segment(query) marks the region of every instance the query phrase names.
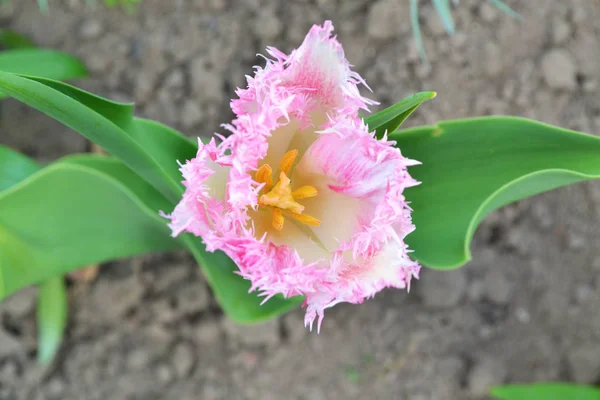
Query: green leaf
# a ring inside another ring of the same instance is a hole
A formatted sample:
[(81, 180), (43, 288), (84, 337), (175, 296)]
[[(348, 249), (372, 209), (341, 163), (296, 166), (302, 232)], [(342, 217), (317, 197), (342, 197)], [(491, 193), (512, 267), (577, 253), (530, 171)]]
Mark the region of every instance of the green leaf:
[(472, 237), (480, 221), (490, 212), (509, 203), (568, 184), (600, 178), (600, 138), (521, 118), (507, 117), (486, 117), (442, 122), (436, 125), (403, 130), (390, 135), (406, 157), (420, 161), (422, 165), (410, 168), (411, 175), (423, 183), (416, 187), (407, 189), (406, 196), (413, 210), (413, 221), (417, 229), (406, 238), (406, 242), (414, 251), (413, 256), (427, 266), (443, 269), (459, 267), (471, 259), (469, 247)]
[(22, 154), (12, 150), (6, 146), (0, 145), (0, 192), (9, 188), (18, 183), (39, 170), (41, 166)]
[(14, 31), (4, 29), (6, 30), (0, 30), (0, 45), (7, 49), (15, 49), (32, 48), (36, 47), (33, 42), (29, 40), (26, 36), (20, 34)]
[(66, 289), (63, 276), (57, 276), (39, 285), (37, 313), (38, 335), (38, 361), (42, 364), (47, 364), (51, 362), (60, 347), (67, 321), (68, 306)]
[(30, 75), (34, 75), (46, 78), (62, 80), (83, 77), (87, 75), (86, 67), (76, 58), (68, 54), (54, 50), (30, 48), (24, 48), (0, 52), (0, 71)]
[(491, 396), (498, 399), (505, 400), (600, 400), (600, 389), (595, 387), (561, 383), (536, 383), (534, 384), (510, 385), (494, 387), (491, 391)]
[(163, 219), (157, 215), (158, 207), (167, 207), (171, 204), (152, 187), (118, 161), (107, 157), (79, 156), (54, 163), (0, 194), (0, 299), (23, 287), (50, 279), (82, 266), (153, 251), (161, 251), (181, 248), (181, 242), (170, 238), (170, 232)]
[(387, 130), (388, 134), (396, 131), (401, 124), (424, 102), (436, 97), (436, 92), (418, 92), (383, 110), (371, 115), (364, 119), (369, 128), (370, 131), (375, 130), (377, 138), (382, 138)]
[(99, 145), (111, 154), (118, 158), (155, 187), (173, 203), (177, 202), (181, 197), (183, 190), (177, 164), (177, 159), (183, 160), (194, 156), (197, 149), (194, 143), (171, 129), (154, 122), (133, 118), (132, 105), (113, 102), (63, 83), (47, 79), (23, 76), (0, 72), (0, 90), (52, 117), (63, 123)]

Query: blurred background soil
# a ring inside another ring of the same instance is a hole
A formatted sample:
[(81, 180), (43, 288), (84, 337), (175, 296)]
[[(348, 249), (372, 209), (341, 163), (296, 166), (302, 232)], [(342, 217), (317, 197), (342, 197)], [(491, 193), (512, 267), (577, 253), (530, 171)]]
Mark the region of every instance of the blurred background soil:
[[(144, 256), (103, 265), (95, 282), (70, 286), (71, 313), (67, 336), (58, 360), (48, 369), (36, 365), (35, 289), (24, 290), (0, 305), (0, 399), (181, 399), (379, 399), (440, 400), (486, 399), (487, 387), (499, 383), (557, 380), (600, 383), (600, 183), (571, 186), (511, 206), (489, 216), (477, 232), (473, 246), (473, 261), (463, 268), (449, 272), (424, 271), (410, 293), (389, 289), (361, 306), (340, 305), (328, 311), (321, 334), (309, 333), (303, 326), (301, 309), (262, 325), (247, 327), (234, 326), (219, 310), (194, 260), (184, 253)], [(386, 106), (418, 90), (437, 90), (438, 98), (421, 106), (407, 124), (431, 124), (441, 119), (494, 114), (518, 115), (592, 133), (600, 133), (600, 2), (593, 0), (515, 0), (506, 2), (524, 17), (521, 23), (481, 0), (463, 0), (454, 11), (458, 33), (449, 38), (429, 1), (422, 1), (421, 17), (425, 46), (431, 64), (420, 63), (410, 30), (408, 3), (404, 0), (279, 0), (144, 0), (134, 16), (115, 9), (91, 9), (78, 0), (50, 1), (50, 16), (41, 15), (34, 0), (13, 0), (13, 7), (0, 6), (0, 25), (30, 36), (37, 44), (70, 52), (84, 59), (92, 76), (77, 85), (115, 100), (136, 101), (138, 114), (172, 125), (190, 136), (209, 136), (232, 117), (227, 103), (253, 66), (264, 62), (255, 56), (271, 44), (287, 52), (299, 45), (310, 26), (331, 18), (350, 61), (373, 89), (373, 97)], [(46, 163), (68, 153), (90, 151), (90, 144), (72, 131), (13, 100), (1, 102), (0, 141)]]

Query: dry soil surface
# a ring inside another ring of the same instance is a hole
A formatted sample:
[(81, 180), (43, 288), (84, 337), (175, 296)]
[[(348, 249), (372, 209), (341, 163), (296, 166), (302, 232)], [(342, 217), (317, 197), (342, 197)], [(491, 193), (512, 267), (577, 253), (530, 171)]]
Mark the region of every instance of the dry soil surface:
[[(379, 399), (440, 400), (485, 399), (488, 386), (509, 382), (555, 380), (600, 383), (600, 226), (599, 222), (600, 184), (571, 186), (515, 205), (492, 214), (477, 232), (473, 246), (473, 262), (452, 272), (424, 271), (410, 294), (389, 289), (361, 306), (340, 305), (328, 311), (321, 334), (309, 333), (302, 326), (302, 310), (256, 327), (238, 327), (222, 315), (192, 258), (181, 253), (141, 257), (105, 265), (94, 283), (70, 286), (71, 313), (67, 337), (57, 361), (47, 369), (35, 365), (35, 288), (22, 291), (0, 306), (0, 399), (204, 399)], [(422, 106), (408, 124), (433, 123), (441, 119), (492, 114), (515, 114), (587, 132), (600, 132), (600, 3), (596, 0), (508, 0), (523, 17), (523, 22), (506, 16), (482, 0), (464, 0), (454, 9), (458, 33), (449, 38), (428, 1), (422, 1), (421, 20), (430, 65), (420, 64), (410, 31), (407, 1), (399, 0), (244, 0), (144, 0), (135, 16), (112, 10), (92, 10), (77, 0), (50, 1), (51, 15), (42, 17), (33, 0), (13, 0), (13, 7), (1, 6), (0, 24), (30, 36), (37, 44), (78, 54), (89, 66), (92, 77), (78, 85), (116, 100), (135, 100), (138, 114), (175, 126), (190, 136), (209, 136), (232, 117), (227, 103), (253, 65), (263, 62), (255, 55), (271, 44), (288, 51), (297, 46), (311, 25), (332, 18), (350, 60), (373, 88), (373, 97), (387, 105), (418, 90), (437, 90), (439, 98)], [(86, 140), (36, 112), (11, 100), (1, 103), (0, 141), (45, 162), (69, 153), (90, 150)]]

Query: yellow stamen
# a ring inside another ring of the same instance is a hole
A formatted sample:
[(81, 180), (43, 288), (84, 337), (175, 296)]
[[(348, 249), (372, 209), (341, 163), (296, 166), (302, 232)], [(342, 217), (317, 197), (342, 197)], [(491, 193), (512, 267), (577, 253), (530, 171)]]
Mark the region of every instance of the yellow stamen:
[(262, 194), (259, 198), (259, 205), (272, 208), (272, 225), (276, 230), (281, 231), (285, 223), (284, 214), (310, 226), (318, 226), (322, 223), (317, 219), (309, 215), (302, 214), (305, 208), (295, 200), (317, 196), (318, 192), (313, 186), (303, 186), (292, 192), (291, 181), (288, 175), (291, 168), (296, 159), (298, 154), (298, 150), (291, 150), (284, 155), (280, 163), (280, 171), (278, 179), (273, 187), (272, 169), (268, 164), (264, 164), (255, 172), (255, 180), (260, 183), (265, 183)]
[(318, 193), (316, 189), (312, 186), (302, 186), (292, 192), (292, 196), (296, 199), (301, 199), (313, 197), (317, 195)]
[(266, 183), (265, 188), (264, 186), (263, 190), (269, 191), (273, 184), (272, 173), (273, 173), (272, 169), (269, 164), (264, 164), (256, 171), (255, 176), (255, 180), (259, 183)]
[(263, 205), (276, 207), (278, 208), (292, 211), (294, 213), (302, 213), (304, 207), (296, 202), (293, 197), (290, 184), (291, 182), (284, 172), (281, 172), (278, 181), (275, 185), (272, 190), (265, 194), (259, 197), (259, 202)]
[(294, 149), (289, 151), (285, 153), (280, 162), (280, 168), (281, 172), (284, 172), (287, 176), (289, 173), (289, 171), (295, 160), (298, 154), (298, 150)]
[(283, 227), (284, 223), (284, 219), (282, 210), (279, 208), (273, 208), (272, 224), (275, 229), (279, 231), (281, 231)]
[(321, 221), (309, 215), (303, 214), (292, 214), (293, 218), (307, 225), (314, 226), (320, 226), (321, 222)]

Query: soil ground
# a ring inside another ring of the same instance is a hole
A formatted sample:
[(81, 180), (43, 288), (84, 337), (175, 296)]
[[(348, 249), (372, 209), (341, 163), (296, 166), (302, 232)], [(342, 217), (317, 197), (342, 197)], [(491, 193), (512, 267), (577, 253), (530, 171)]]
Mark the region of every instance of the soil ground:
[[(103, 265), (96, 282), (70, 286), (70, 325), (59, 357), (51, 367), (41, 368), (35, 364), (35, 288), (21, 292), (0, 306), (0, 399), (180, 399), (380, 399), (439, 400), (486, 399), (486, 388), (497, 383), (554, 380), (600, 383), (600, 223), (600, 184), (592, 183), (568, 187), (510, 206), (489, 216), (475, 235), (472, 263), (451, 273), (425, 270), (411, 293), (389, 290), (360, 306), (340, 305), (329, 311), (320, 335), (308, 333), (302, 326), (302, 310), (256, 327), (238, 327), (221, 314), (192, 258), (183, 253), (145, 256)], [(311, 25), (332, 18), (351, 64), (365, 77), (384, 107), (418, 90), (437, 90), (438, 98), (422, 106), (407, 124), (433, 123), (441, 119), (494, 114), (514, 114), (588, 132), (600, 133), (600, 3), (596, 0), (547, 0), (507, 1), (523, 16), (523, 23), (505, 15), (482, 0), (463, 0), (454, 11), (458, 34), (448, 37), (430, 3), (422, 0), (421, 21), (429, 65), (420, 63), (411, 34), (406, 0), (306, 0), (272, 1), (250, 0), (144, 0), (136, 15), (84, 6), (83, 1), (50, 1), (50, 16), (41, 15), (34, 1), (13, 0), (13, 7), (1, 6), (0, 24), (29, 36), (39, 45), (71, 52), (85, 60), (92, 78), (76, 84), (112, 99), (137, 101), (137, 113), (171, 125), (191, 136), (209, 136), (232, 117), (227, 104), (268, 44), (288, 51), (297, 46)], [(1, 104), (0, 141), (45, 162), (70, 153), (90, 150), (89, 143), (63, 126), (9, 99)]]

